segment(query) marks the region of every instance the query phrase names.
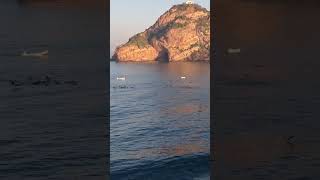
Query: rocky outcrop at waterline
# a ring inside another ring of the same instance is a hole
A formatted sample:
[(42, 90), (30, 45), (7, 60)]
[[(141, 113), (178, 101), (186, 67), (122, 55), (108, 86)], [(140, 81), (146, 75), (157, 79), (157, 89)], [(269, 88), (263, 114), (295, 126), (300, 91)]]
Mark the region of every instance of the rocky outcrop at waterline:
[(160, 17), (156, 22), (156, 23), (144, 31), (130, 38), (128, 42), (116, 48), (115, 52), (112, 59), (118, 61), (133, 61), (137, 62), (142, 61), (209, 61), (210, 57), (210, 11), (196, 4), (180, 4), (174, 6)]

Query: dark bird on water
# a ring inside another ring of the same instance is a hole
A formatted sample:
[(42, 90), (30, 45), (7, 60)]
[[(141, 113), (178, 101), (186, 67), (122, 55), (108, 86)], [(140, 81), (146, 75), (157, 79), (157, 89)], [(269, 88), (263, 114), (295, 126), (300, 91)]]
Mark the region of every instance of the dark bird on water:
[(9, 80), (10, 84), (14, 86), (20, 86), (24, 84), (20, 82), (19, 82), (16, 80)]
[(291, 136), (287, 138), (287, 143), (292, 144), (290, 145), (294, 144), (295, 138), (295, 136)]

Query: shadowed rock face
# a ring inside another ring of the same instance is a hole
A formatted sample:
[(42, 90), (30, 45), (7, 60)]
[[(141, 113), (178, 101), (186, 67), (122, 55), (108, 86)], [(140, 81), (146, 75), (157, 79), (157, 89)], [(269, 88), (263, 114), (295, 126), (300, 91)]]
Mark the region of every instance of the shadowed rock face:
[(130, 38), (128, 42), (116, 48), (115, 53), (112, 58), (117, 61), (173, 61), (209, 61), (210, 53), (210, 12), (196, 4), (188, 5), (187, 3), (174, 6), (160, 17), (155, 24), (150, 27), (146, 30)]

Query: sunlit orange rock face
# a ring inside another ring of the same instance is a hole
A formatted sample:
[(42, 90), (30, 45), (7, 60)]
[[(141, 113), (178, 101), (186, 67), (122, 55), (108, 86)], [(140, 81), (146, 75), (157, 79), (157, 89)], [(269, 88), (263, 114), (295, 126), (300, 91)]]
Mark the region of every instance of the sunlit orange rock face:
[(136, 35), (129, 39), (127, 43), (117, 47), (112, 59), (119, 61), (209, 61), (210, 43), (210, 12), (204, 8), (196, 4), (188, 5), (187, 3), (174, 6), (160, 17), (155, 24), (150, 27), (145, 31)]

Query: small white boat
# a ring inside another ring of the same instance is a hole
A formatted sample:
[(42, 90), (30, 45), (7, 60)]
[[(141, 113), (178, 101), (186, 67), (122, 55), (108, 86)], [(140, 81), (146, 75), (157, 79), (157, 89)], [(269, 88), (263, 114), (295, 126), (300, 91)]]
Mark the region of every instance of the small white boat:
[(28, 57), (41, 57), (48, 56), (48, 50), (45, 50), (45, 51), (34, 53), (29, 52), (29, 53), (25, 51), (23, 52), (21, 56)]
[(123, 81), (127, 78), (123, 77), (118, 77), (115, 79), (119, 80), (123, 80)]
[(184, 76), (179, 77), (182, 79), (186, 79), (186, 77)]
[(227, 48), (227, 53), (230, 54), (239, 54), (241, 51), (241, 49), (239, 48), (234, 49), (236, 48), (229, 48), (228, 50)]

